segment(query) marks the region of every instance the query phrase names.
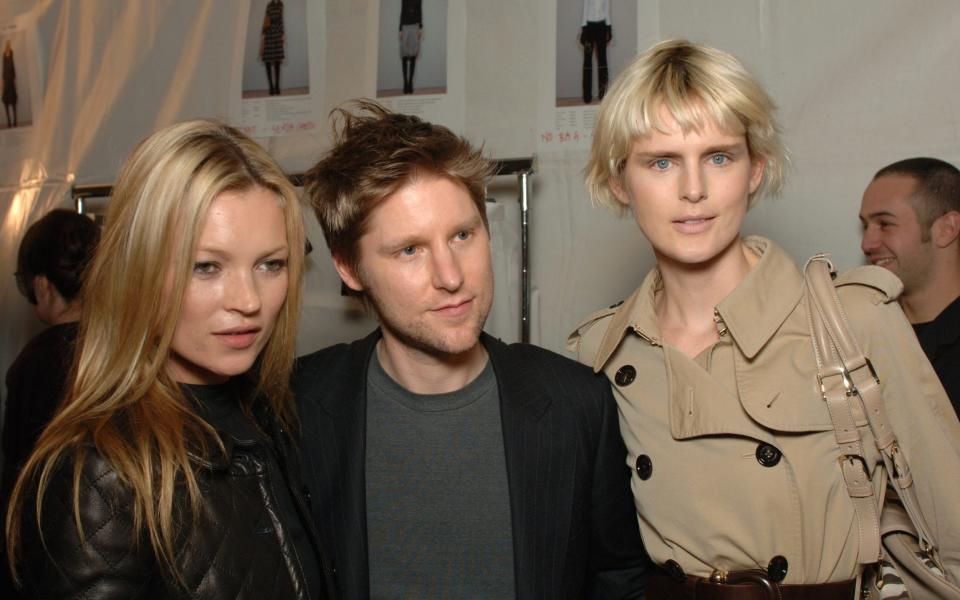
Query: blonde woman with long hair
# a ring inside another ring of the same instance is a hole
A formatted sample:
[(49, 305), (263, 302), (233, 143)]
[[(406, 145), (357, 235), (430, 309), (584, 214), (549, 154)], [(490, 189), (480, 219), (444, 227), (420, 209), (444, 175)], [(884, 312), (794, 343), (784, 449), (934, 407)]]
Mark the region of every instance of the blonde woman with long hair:
[(297, 196), (284, 174), (267, 153), (237, 130), (206, 120), (167, 126), (142, 142), (123, 166), (110, 205), (106, 228), (83, 289), (84, 305), (71, 386), (62, 407), (39, 440), (14, 490), (6, 522), (9, 560), (27, 592), (37, 597), (144, 598), (327, 597), (329, 578), (308, 513), (290, 435), (296, 419), (287, 380), (292, 366), (304, 260), (304, 231)]

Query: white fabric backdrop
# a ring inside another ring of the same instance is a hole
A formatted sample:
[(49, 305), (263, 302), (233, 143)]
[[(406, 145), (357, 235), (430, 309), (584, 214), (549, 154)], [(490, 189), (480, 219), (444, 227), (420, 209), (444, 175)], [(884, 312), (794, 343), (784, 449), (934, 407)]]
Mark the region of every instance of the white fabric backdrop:
[[(842, 268), (860, 264), (857, 212), (861, 192), (876, 168), (909, 155), (931, 155), (960, 163), (960, 119), (957, 112), (960, 5), (954, 0), (869, 0), (790, 2), (759, 0), (645, 0), (638, 4), (638, 46), (643, 48), (664, 37), (681, 36), (716, 45), (740, 55), (762, 79), (777, 102), (794, 166), (784, 197), (763, 202), (749, 215), (747, 230), (775, 238), (800, 260), (818, 250), (831, 250)], [(0, 373), (4, 373), (20, 348), (41, 327), (13, 284), (16, 248), (26, 227), (52, 207), (67, 205), (69, 183), (112, 182), (123, 158), (138, 141), (159, 126), (193, 116), (231, 117), (239, 100), (248, 0), (8, 0), (0, 5), (0, 22), (29, 14), (36, 16), (42, 99), (28, 136), (0, 132), (0, 292)], [(634, 224), (588, 207), (582, 183), (585, 150), (541, 152), (533, 182), (531, 232), (534, 297), (534, 341), (561, 352), (566, 334), (584, 314), (622, 299), (636, 286), (653, 260)], [(466, 2), (464, 133), (495, 157), (528, 156), (536, 150), (541, 112), (553, 110), (556, 91), (556, 21), (536, 18), (552, 0), (487, 0)], [(326, 0), (324, 30), (309, 32), (324, 43), (322, 114), (348, 98), (375, 94), (375, 77), (365, 76), (377, 56), (368, 17), (380, 0)], [(367, 330), (367, 323), (353, 321), (348, 308), (334, 303), (329, 268), (318, 251), (307, 292), (307, 318), (298, 347), (308, 349)], [(515, 187), (498, 185), (503, 214), (504, 251), (495, 243), (499, 295), (491, 329), (509, 340), (516, 339), (514, 281), (518, 252), (506, 234), (516, 231)], [(325, 127), (315, 131), (261, 141), (287, 169), (298, 172), (310, 166), (327, 143)], [(322, 247), (322, 237), (313, 231), (314, 244)], [(331, 302), (336, 310), (319, 315)]]

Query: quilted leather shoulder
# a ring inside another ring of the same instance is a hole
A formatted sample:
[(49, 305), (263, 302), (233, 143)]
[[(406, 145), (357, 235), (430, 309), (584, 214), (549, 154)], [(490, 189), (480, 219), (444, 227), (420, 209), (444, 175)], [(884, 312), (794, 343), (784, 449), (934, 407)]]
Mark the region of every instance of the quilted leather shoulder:
[(142, 598), (151, 586), (151, 577), (155, 570), (153, 555), (148, 540), (137, 540), (134, 534), (129, 490), (97, 452), (89, 451), (82, 465), (79, 482), (79, 524), (73, 508), (74, 464), (72, 457), (63, 460), (55, 470), (43, 499), (42, 510), (42, 534), (37, 528), (33, 501), (28, 501), (23, 520), (23, 556), (30, 559), (22, 561), (24, 583), (37, 598), (57, 598), (78, 597), (94, 599)]

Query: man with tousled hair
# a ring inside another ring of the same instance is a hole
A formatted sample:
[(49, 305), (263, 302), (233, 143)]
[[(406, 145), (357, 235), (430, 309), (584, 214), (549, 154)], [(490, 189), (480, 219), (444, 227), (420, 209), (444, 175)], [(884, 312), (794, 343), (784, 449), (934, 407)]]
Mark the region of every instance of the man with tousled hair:
[(624, 447), (609, 385), (572, 361), (534, 346), (504, 343), (482, 332), (494, 292), (483, 187), (492, 167), (469, 143), (445, 128), (388, 111), (371, 102), (360, 102), (355, 110), (338, 109), (334, 146), (306, 176), (306, 191), (321, 224), (338, 273), (347, 286), (360, 293), (379, 318), (380, 328), (364, 339), (328, 348), (301, 359), (293, 385), (300, 407), (305, 475), (312, 492), (312, 510), (335, 564), (342, 598), (641, 598), (648, 563), (631, 502)]
[(960, 416), (960, 170), (948, 163), (934, 158), (910, 158), (893, 163), (878, 171), (864, 193), (859, 217), (864, 228), (861, 248), (870, 262), (888, 269), (899, 277), (904, 285), (900, 302), (925, 352), (946, 390), (956, 411)]

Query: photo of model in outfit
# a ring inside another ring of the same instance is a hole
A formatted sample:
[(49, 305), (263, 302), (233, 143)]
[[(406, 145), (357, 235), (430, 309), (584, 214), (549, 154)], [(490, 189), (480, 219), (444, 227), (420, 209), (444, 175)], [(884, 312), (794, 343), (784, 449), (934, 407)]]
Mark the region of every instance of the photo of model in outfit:
[(402, 62), (403, 84), (403, 94), (413, 94), (413, 82), (417, 56), (420, 51), (420, 42), (423, 30), (422, 9), (422, 0), (402, 0), (399, 30), (400, 48)]
[(612, 24), (610, 18), (609, 0), (583, 0), (583, 13), (580, 37), (580, 43), (583, 48), (583, 61), (582, 78), (583, 100), (585, 104), (590, 104), (593, 99), (592, 90), (593, 72), (592, 67), (595, 54), (597, 65), (597, 99), (602, 100), (606, 91), (608, 81), (607, 46), (612, 40)]
[(637, 3), (631, 0), (582, 0), (557, 2), (556, 53), (556, 107), (596, 105), (604, 98), (610, 80), (627, 65), (637, 52)]
[[(251, 0), (246, 33), (243, 64), (242, 97), (246, 99), (280, 96), (284, 97), (310, 95), (309, 53), (308, 48), (308, 0)], [(309, 2), (311, 11), (322, 10), (323, 3)], [(317, 31), (312, 33), (319, 38)]]
[(2, 100), (5, 112), (7, 127), (12, 128), (17, 126), (17, 106), (18, 98), (16, 84), (16, 74), (13, 49), (9, 38), (5, 43), (2, 58)]
[(280, 68), (285, 58), (284, 48), (285, 42), (284, 24), (283, 17), (284, 8), (282, 0), (271, 0), (267, 6), (264, 15), (261, 37), (260, 52), (260, 59), (265, 64), (269, 88), (269, 95), (280, 95)]
[(377, 97), (441, 94), (446, 92), (447, 30), (447, 0), (380, 0), (377, 77)]

